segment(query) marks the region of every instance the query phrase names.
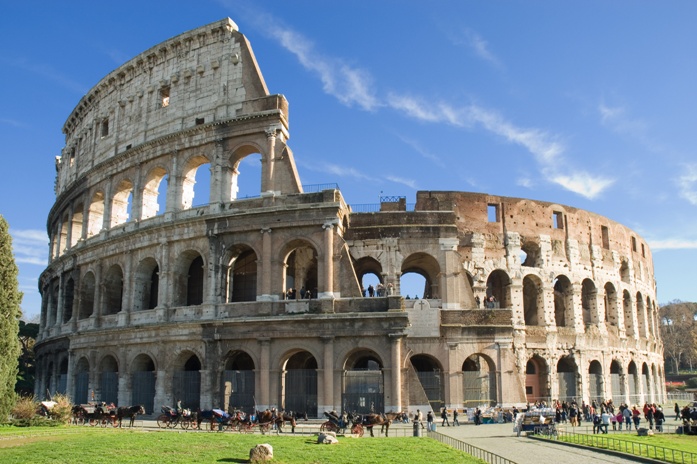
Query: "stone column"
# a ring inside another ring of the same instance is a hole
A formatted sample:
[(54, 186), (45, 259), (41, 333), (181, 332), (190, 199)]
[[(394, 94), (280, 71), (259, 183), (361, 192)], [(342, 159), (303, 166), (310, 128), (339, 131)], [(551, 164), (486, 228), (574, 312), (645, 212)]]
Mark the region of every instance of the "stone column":
[(200, 369), (200, 408), (203, 410), (207, 410), (212, 409), (213, 405), (212, 388), (212, 381), (213, 371), (206, 369)]
[(59, 286), (57, 306), (55, 326), (59, 327), (63, 324), (64, 298), (65, 274), (61, 273), (58, 280), (59, 282)]
[(271, 235), (272, 229), (268, 228), (265, 228), (260, 231), (262, 235), (262, 251), (261, 268), (256, 271), (261, 273), (261, 291), (258, 300), (263, 301), (272, 301), (271, 290), (271, 262), (272, 248)]
[(274, 192), (274, 173), (275, 153), (276, 131), (276, 127), (272, 127), (266, 130), (267, 141), (266, 168), (266, 174), (264, 177), (264, 185), (262, 185), (262, 191), (270, 192)]
[(124, 275), (122, 293), (123, 291), (122, 305), (118, 317), (118, 325), (121, 327), (127, 327), (130, 323), (131, 309), (132, 311), (134, 294), (133, 287), (133, 282), (135, 278), (131, 270), (133, 267), (132, 263), (133, 257), (131, 252), (127, 251), (125, 254), (124, 267)]
[(177, 159), (178, 152), (175, 150), (171, 156), (171, 168), (168, 174), (168, 181), (166, 197), (165, 216), (167, 220), (171, 219), (172, 213), (181, 210), (182, 192), (181, 193), (182, 185), (182, 178), (181, 173), (177, 170), (179, 170)]
[(401, 351), (403, 334), (390, 334), (390, 351), (391, 377), (391, 404), (386, 404), (385, 406), (386, 410), (392, 410), (398, 412), (402, 410), (402, 403), (401, 392), (402, 388), (401, 367)]
[(318, 396), (318, 407), (319, 411), (330, 411), (335, 409), (334, 392), (334, 337), (329, 336), (325, 337), (321, 337), (323, 344), (323, 352), (322, 389), (318, 390), (320, 394)]
[(319, 276), (323, 278), (324, 282), (319, 282), (320, 288), (324, 291), (319, 291), (318, 298), (334, 298), (333, 285), (334, 272), (333, 259), (334, 227), (335, 223), (325, 223), (322, 227), (324, 231), (324, 248), (323, 252), (324, 256), (323, 263), (324, 270), (319, 272)]
[(119, 405), (128, 405), (132, 404), (132, 390), (131, 381), (132, 373), (124, 372), (119, 372), (118, 381), (118, 396), (117, 400)]
[(270, 407), (270, 387), (269, 389), (270, 381), (270, 338), (259, 338), (258, 341), (261, 349), (260, 358), (260, 364), (259, 369), (260, 373), (259, 378), (260, 382), (257, 386), (259, 404), (257, 404), (257, 409), (262, 410)]
[(166, 371), (162, 370), (158, 370), (156, 373), (154, 407), (157, 408), (157, 405), (161, 405), (172, 404), (172, 398), (168, 398), (166, 393), (169, 389), (171, 392), (171, 385), (166, 380), (167, 375)]

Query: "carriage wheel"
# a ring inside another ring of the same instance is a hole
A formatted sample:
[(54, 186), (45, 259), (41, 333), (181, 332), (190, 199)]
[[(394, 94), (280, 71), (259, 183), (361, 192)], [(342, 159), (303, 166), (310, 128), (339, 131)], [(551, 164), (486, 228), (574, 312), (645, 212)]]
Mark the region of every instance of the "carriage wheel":
[(362, 437), (364, 433), (364, 429), (361, 424), (357, 424), (353, 426), (351, 430), (352, 434), (359, 435), (357, 436)]
[(322, 423), (320, 427), (320, 431), (324, 432), (325, 431), (332, 431), (333, 423), (329, 421), (325, 421), (327, 422)]
[(207, 431), (216, 431), (218, 428), (218, 423), (215, 418), (212, 418), (208, 423), (207, 429), (209, 430)]
[(157, 424), (159, 428), (167, 428), (169, 425), (169, 418), (166, 414), (162, 414), (157, 417)]
[(180, 424), (181, 428), (185, 430), (189, 428), (191, 424), (190, 420), (188, 419), (182, 419), (181, 421), (180, 419)]
[(111, 426), (115, 428), (118, 427), (118, 418), (115, 416), (111, 416), (109, 420), (111, 421)]
[(89, 425), (92, 426), (96, 426), (99, 422), (99, 421), (93, 418), (90, 418), (89, 421)]

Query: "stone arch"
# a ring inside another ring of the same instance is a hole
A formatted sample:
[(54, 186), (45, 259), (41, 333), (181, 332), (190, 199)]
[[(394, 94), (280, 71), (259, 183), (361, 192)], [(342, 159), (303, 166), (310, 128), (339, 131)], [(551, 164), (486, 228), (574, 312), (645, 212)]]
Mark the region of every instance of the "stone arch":
[(127, 222), (130, 216), (133, 192), (133, 183), (127, 179), (123, 179), (116, 186), (111, 204), (111, 219), (110, 228)]
[(60, 227), (59, 232), (58, 249), (55, 255), (57, 257), (63, 254), (67, 251), (68, 247), (68, 232), (70, 227), (69, 216), (67, 212), (63, 217)]
[(257, 293), (258, 271), (258, 257), (254, 249), (246, 245), (235, 245), (226, 255), (226, 264), (223, 269), (224, 287), (224, 301), (228, 303), (250, 301), (256, 301)]
[(638, 404), (640, 402), (639, 393), (639, 378), (636, 363), (632, 360), (629, 364), (627, 370), (628, 376), (627, 381), (629, 389), (629, 393), (630, 403)]
[(98, 370), (99, 374), (100, 400), (107, 403), (112, 403), (118, 406), (119, 386), (119, 365), (116, 357), (111, 354), (107, 354), (100, 361)]
[(383, 412), (385, 407), (384, 392), (384, 386), (383, 363), (380, 357), (373, 350), (357, 348), (345, 359), (343, 370), (342, 397), (342, 411), (355, 411), (360, 414), (365, 414), (373, 412)]
[(78, 320), (85, 319), (93, 315), (94, 307), (94, 301), (96, 285), (95, 277), (93, 272), (87, 271), (80, 281), (80, 291), (78, 315)]
[(582, 281), (581, 295), (582, 305), (582, 313), (584, 325), (597, 324), (600, 322), (597, 317), (597, 289), (594, 282), (590, 279), (587, 278)]
[[(168, 184), (169, 177), (166, 169), (161, 166), (156, 166), (147, 173), (142, 193), (141, 216), (142, 220), (157, 216), (159, 214), (163, 214), (166, 207), (166, 193), (164, 199), (160, 197), (160, 186), (163, 181)], [(165, 208), (160, 208), (161, 203)]]
[(655, 309), (650, 296), (646, 296), (646, 309), (648, 320), (648, 335), (654, 337), (655, 337), (657, 332), (656, 319), (656, 314)]
[(556, 368), (558, 381), (559, 397), (559, 401), (569, 401), (576, 400), (578, 394), (577, 389), (578, 369), (573, 356), (564, 356), (559, 359)]
[(629, 336), (630, 335), (637, 335), (635, 324), (634, 323), (635, 319), (634, 314), (635, 316), (634, 306), (630, 294), (627, 290), (623, 290), (623, 300), (622, 300), (625, 323), (625, 328)]
[(200, 408), (201, 384), (201, 374), (202, 364), (198, 355), (190, 350), (183, 350), (175, 359), (172, 365), (173, 376), (172, 381), (172, 386), (173, 404), (177, 404), (180, 400), (184, 407), (194, 410)]
[(221, 392), (222, 396), (221, 401), (222, 406), (226, 411), (237, 410), (252, 412), (255, 407), (255, 364), (253, 359), (247, 352), (240, 350), (236, 350), (229, 353), (224, 360), (224, 368), (222, 378)]
[(428, 354), (417, 354), (411, 356), (409, 360), (416, 373), (418, 381), (410, 382), (410, 389), (413, 388), (424, 397), (427, 399), (433, 411), (438, 411), (445, 406), (444, 373), (441, 363), (438, 359)]
[(573, 287), (569, 279), (564, 275), (558, 275), (554, 281), (554, 299), (555, 317), (556, 325), (559, 327), (573, 326)]
[[(486, 284), (486, 292), (487, 302), (486, 307), (491, 308), (507, 308), (511, 307), (511, 280), (508, 274), (504, 270), (496, 269), (489, 274)], [(493, 296), (494, 300), (490, 301)]]
[(643, 402), (651, 402), (651, 386), (649, 370), (647, 363), (643, 361), (642, 366), (641, 375), (641, 379), (643, 395)]
[(523, 305), (525, 324), (531, 326), (544, 325), (544, 299), (543, 284), (540, 278), (536, 275), (528, 274), (523, 279)]
[(526, 363), (526, 381), (525, 385), (526, 395), (526, 401), (530, 403), (535, 403), (541, 401), (546, 401), (550, 399), (550, 394), (548, 384), (549, 367), (545, 359), (535, 353)]
[(181, 253), (177, 259), (173, 275), (174, 285), (175, 290), (174, 295), (174, 302), (175, 306), (192, 306), (202, 304), (206, 278), (206, 268), (204, 260), (201, 254), (196, 250), (189, 249)]
[(367, 296), (365, 283), (364, 282), (364, 278), (370, 275), (375, 276), (376, 283), (382, 283), (383, 279), (382, 274), (382, 265), (378, 260), (370, 256), (367, 256), (354, 261), (354, 267), (358, 280), (362, 287), (363, 295)]
[(307, 240), (297, 239), (288, 243), (284, 248), (283, 260), (285, 272), (283, 289), (295, 289), (297, 298), (316, 298), (318, 291), (318, 255), (317, 248)]
[(542, 267), (543, 261), (540, 245), (537, 241), (523, 238), (521, 240), (521, 253), (522, 251), (521, 260), (521, 266), (528, 267)]
[(75, 291), (75, 283), (73, 277), (68, 277), (65, 284), (63, 291), (63, 310), (62, 321), (64, 324), (68, 322), (72, 319), (73, 315), (73, 310)]
[(87, 237), (91, 237), (99, 234), (103, 227), (105, 199), (103, 191), (96, 191), (91, 199), (88, 211), (88, 224)]
[[(198, 177), (206, 176), (203, 174), (197, 177), (200, 167), (208, 165), (209, 169), (208, 177), (210, 177), (210, 161), (205, 155), (195, 155), (187, 160), (182, 171), (182, 176), (181, 209), (185, 210), (197, 206), (210, 203), (210, 189), (207, 196), (203, 191), (196, 191), (195, 186)], [(195, 200), (198, 195), (199, 199)]]
[(610, 365), (611, 391), (609, 397), (615, 400), (615, 404), (618, 404), (624, 401), (626, 394), (622, 380), (623, 378), (622, 365), (617, 359), (613, 359)]
[(620, 276), (622, 282), (629, 284), (630, 282), (630, 270), (628, 261), (625, 259), (621, 261), (619, 272)]
[(135, 277), (133, 307), (134, 311), (147, 310), (156, 308), (158, 304), (159, 282), (159, 266), (155, 258), (148, 257), (140, 261), (136, 269)]
[(281, 376), (282, 393), (281, 404), (284, 409), (299, 412), (306, 412), (309, 417), (318, 417), (318, 411), (317, 395), (318, 389), (317, 374), (318, 364), (314, 355), (308, 351), (302, 350), (296, 350), (289, 354), (282, 363)]
[(131, 375), (132, 404), (137, 405), (143, 405), (147, 414), (152, 414), (154, 409), (156, 369), (155, 363), (152, 357), (145, 353), (141, 353), (134, 358), (131, 364)]
[(84, 207), (83, 203), (79, 203), (73, 209), (72, 219), (71, 224), (71, 236), (69, 246), (74, 247), (82, 237)]
[(232, 153), (229, 159), (230, 167), (230, 177), (229, 181), (230, 187), (229, 195), (231, 200), (234, 200), (246, 197), (254, 197), (259, 195), (262, 190), (262, 166), (264, 157), (263, 152), (256, 144), (247, 143), (236, 148)]
[(619, 327), (619, 317), (617, 309), (618, 303), (617, 299), (618, 297), (617, 292), (613, 284), (609, 282), (607, 282), (604, 287), (605, 293), (604, 297), (605, 313), (605, 320), (610, 326)]
[(409, 254), (403, 261), (401, 268), (401, 277), (403, 278), (406, 274), (415, 273), (422, 276), (425, 280), (422, 295), (423, 298), (440, 298), (440, 284), (439, 280), (440, 272), (440, 266), (437, 260), (432, 256), (426, 253), (420, 252)]
[(462, 365), (463, 381), (464, 403), (466, 407), (493, 406), (497, 404), (498, 400), (496, 376), (496, 367), (494, 361), (487, 356), (480, 353), (475, 353), (466, 358)]
[(59, 362), (59, 372), (58, 383), (56, 393), (67, 394), (67, 384), (69, 368), (69, 360), (66, 354)]
[(49, 316), (49, 326), (53, 326), (59, 322), (58, 319), (59, 294), (60, 288), (59, 283), (59, 279), (53, 279), (50, 284)]
[(643, 338), (647, 338), (647, 313), (646, 308), (643, 297), (641, 293), (637, 291), (635, 301), (636, 301), (637, 319), (637, 326), (639, 336)]
[[(86, 356), (81, 356), (78, 360), (75, 365), (74, 383), (73, 402), (76, 404), (84, 404), (88, 403), (90, 399), (89, 392), (89, 382), (90, 364)], [(95, 401), (93, 397), (91, 401)]]
[(603, 381), (603, 371), (601, 363), (596, 360), (592, 360), (589, 364), (588, 372), (589, 378), (589, 397), (591, 402), (595, 401), (597, 405), (602, 404), (605, 399), (603, 389), (604, 384)]
[(123, 302), (123, 286), (124, 276), (121, 266), (117, 264), (113, 264), (108, 269), (104, 278), (104, 300), (103, 315), (109, 315), (116, 314), (121, 311)]

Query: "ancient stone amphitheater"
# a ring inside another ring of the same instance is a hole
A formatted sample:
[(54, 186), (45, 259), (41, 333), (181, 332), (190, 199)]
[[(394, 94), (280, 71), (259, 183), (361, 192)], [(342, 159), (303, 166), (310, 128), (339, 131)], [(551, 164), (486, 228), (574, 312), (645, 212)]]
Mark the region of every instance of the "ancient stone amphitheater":
[[(107, 75), (79, 101), (63, 127), (67, 142), (56, 162), (56, 200), (47, 219), (51, 259), (38, 284), (43, 297), (38, 344), (36, 395), (65, 391), (75, 402), (106, 401), (121, 405), (144, 404), (148, 413), (179, 400), (191, 408), (251, 408), (282, 407), (318, 417), (326, 410), (387, 411), (505, 405), (552, 399), (603, 400), (637, 403), (665, 400), (664, 375), (651, 252), (642, 237), (605, 217), (564, 205), (477, 193), (420, 191), (413, 206), (403, 198), (387, 198), (373, 209), (350, 207), (335, 184), (302, 186), (289, 145), (288, 103), (282, 95), (270, 95), (248, 42), (229, 18), (184, 33), (145, 51)], [(424, 278), (423, 298), (407, 299), (400, 294), (401, 278), (411, 272)], [(245, 198), (237, 194), (249, 159), (256, 160), (255, 192)], [(373, 298), (362, 293), (365, 276), (377, 277), (380, 291)]]

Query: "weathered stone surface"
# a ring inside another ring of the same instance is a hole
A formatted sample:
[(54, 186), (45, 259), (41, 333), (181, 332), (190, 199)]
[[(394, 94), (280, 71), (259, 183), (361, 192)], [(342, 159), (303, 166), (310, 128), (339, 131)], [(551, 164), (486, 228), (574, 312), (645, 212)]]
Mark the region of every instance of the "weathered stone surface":
[(338, 444), (339, 442), (334, 432), (320, 432), (318, 435), (317, 443), (320, 444)]
[(262, 462), (269, 461), (273, 459), (273, 447), (269, 444), (259, 444), (250, 450), (249, 457), (250, 463), (257, 463)]

